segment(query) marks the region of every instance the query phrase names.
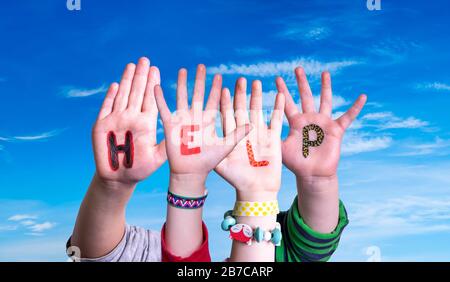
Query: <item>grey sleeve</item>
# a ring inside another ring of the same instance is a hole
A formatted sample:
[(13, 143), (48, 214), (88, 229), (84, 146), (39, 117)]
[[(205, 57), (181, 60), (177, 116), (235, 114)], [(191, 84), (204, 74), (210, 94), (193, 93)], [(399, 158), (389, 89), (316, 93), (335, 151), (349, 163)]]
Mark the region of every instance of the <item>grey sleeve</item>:
[[(97, 258), (79, 258), (81, 262), (161, 262), (161, 241), (160, 232), (151, 231), (140, 227), (126, 225), (124, 236), (118, 245), (107, 255)], [(70, 247), (70, 238), (68, 244)]]

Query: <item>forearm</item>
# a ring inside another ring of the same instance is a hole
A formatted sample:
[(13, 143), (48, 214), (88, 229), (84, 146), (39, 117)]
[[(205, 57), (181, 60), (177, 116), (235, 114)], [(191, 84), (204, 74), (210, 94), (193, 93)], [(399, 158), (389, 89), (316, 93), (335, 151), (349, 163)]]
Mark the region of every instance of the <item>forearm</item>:
[(330, 233), (335, 229), (338, 222), (339, 212), (338, 177), (336, 175), (328, 177), (297, 177), (298, 203), (299, 212), (307, 225), (317, 232), (326, 233)]
[[(168, 205), (167, 208), (167, 219), (165, 227), (166, 233), (165, 241), (170, 252), (174, 255), (182, 257), (187, 257), (200, 248), (203, 241), (202, 216), (203, 208), (191, 209), (186, 209), (178, 208)], [(181, 175), (171, 173), (170, 178), (169, 191), (177, 195), (188, 197), (201, 197), (205, 195), (205, 187), (206, 175)]]
[[(262, 241), (258, 243), (254, 240), (250, 246), (241, 242), (233, 241), (230, 259), (231, 262), (274, 262), (275, 245), (271, 242)], [(249, 225), (254, 231), (259, 226), (262, 230), (266, 230), (270, 231), (274, 229), (276, 225), (276, 215), (272, 216), (246, 216), (236, 217), (237, 223)], [(238, 192), (236, 197), (237, 201), (248, 201), (252, 202), (273, 201), (277, 199), (277, 194), (270, 192), (264, 192), (240, 193)]]
[(71, 244), (80, 248), (81, 256), (85, 258), (96, 258), (107, 254), (115, 248), (121, 240), (124, 234), (125, 226), (125, 214), (126, 206), (134, 190), (135, 185), (118, 183), (111, 183), (103, 182), (95, 174), (80, 208), (71, 240)]

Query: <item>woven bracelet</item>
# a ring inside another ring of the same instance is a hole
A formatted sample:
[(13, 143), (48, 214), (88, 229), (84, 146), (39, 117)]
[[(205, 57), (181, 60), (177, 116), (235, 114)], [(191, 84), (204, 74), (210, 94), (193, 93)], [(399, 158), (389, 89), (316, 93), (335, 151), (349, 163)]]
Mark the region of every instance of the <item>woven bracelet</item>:
[(174, 194), (169, 191), (168, 190), (167, 199), (168, 204), (172, 206), (177, 208), (188, 209), (196, 209), (201, 208), (204, 204), (206, 200), (207, 196), (207, 194), (201, 197), (186, 197)]

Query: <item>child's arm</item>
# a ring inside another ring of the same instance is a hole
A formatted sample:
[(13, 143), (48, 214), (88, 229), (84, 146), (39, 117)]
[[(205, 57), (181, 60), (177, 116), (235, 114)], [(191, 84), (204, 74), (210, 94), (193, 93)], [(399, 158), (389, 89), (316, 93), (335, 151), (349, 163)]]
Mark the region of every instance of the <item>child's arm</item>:
[(322, 74), (322, 84), (320, 110), (316, 112), (314, 105), (314, 99), (303, 69), (298, 67), (295, 71), (299, 89), (302, 107), (302, 114), (298, 109), (283, 80), (279, 77), (276, 82), (278, 90), (286, 95), (286, 104), (285, 111), (290, 127), (289, 135), (283, 143), (283, 162), (296, 175), (298, 194), (298, 209), (306, 224), (314, 230), (323, 233), (330, 233), (337, 227), (339, 215), (339, 205), (337, 167), (340, 156), (340, 148), (343, 136), (346, 130), (362, 109), (367, 99), (366, 95), (361, 95), (352, 107), (346, 113), (336, 120), (332, 120), (332, 95), (330, 75), (327, 71)]
[(166, 160), (165, 148), (164, 143), (156, 144), (157, 117), (158, 113), (153, 92), (154, 86), (160, 83), (159, 70), (155, 67), (151, 67), (148, 58), (141, 58), (137, 66), (129, 64), (124, 71), (120, 85), (113, 83), (109, 88), (93, 130), (92, 136), (94, 153), (96, 165), (96, 172), (81, 206), (71, 240), (71, 245), (80, 248), (82, 258), (96, 258), (106, 255), (116, 247), (124, 236), (125, 228), (125, 208), (138, 182), (148, 177)]
[[(215, 75), (211, 90), (205, 110), (203, 110), (206, 74), (206, 69), (204, 65), (198, 65), (191, 108), (188, 107), (187, 88), (187, 72), (184, 68), (179, 71), (177, 87), (177, 112), (172, 115), (166, 103), (160, 86), (155, 86), (155, 94), (158, 107), (163, 122), (166, 139), (166, 149), (170, 167), (170, 177), (169, 192), (183, 199), (190, 198), (198, 199), (206, 195), (205, 182), (208, 174), (234, 147), (249, 131), (249, 127), (244, 125), (238, 128), (225, 138), (219, 138), (216, 133), (216, 118), (218, 110), (222, 80), (220, 75)], [(189, 256), (203, 244), (207, 244), (206, 236), (202, 220), (202, 210), (201, 205), (177, 207), (168, 204), (167, 215), (167, 220), (163, 230), (165, 235), (164, 241), (171, 256), (176, 256), (182, 258)], [(208, 260), (209, 255), (199, 256), (198, 260)], [(182, 202), (177, 201), (177, 206)]]
[[(272, 231), (276, 226), (276, 213), (267, 212), (267, 202), (276, 202), (281, 180), (281, 169), (282, 165), (281, 152), (281, 136), (284, 102), (284, 97), (281, 93), (277, 95), (271, 122), (269, 127), (265, 122), (262, 109), (263, 100), (262, 93), (262, 86), (260, 81), (253, 81), (252, 86), (250, 104), (250, 116), (247, 110), (246, 103), (247, 96), (246, 89), (246, 81), (243, 77), (237, 80), (234, 98), (234, 112), (229, 90), (223, 89), (221, 99), (221, 107), (223, 130), (224, 137), (236, 127), (251, 122), (253, 129), (247, 138), (240, 142), (230, 154), (217, 166), (216, 171), (236, 189), (236, 201), (243, 202), (256, 202), (259, 206), (247, 208), (253, 212), (249, 214), (242, 213), (246, 216), (236, 216), (236, 223), (241, 224), (247, 224), (255, 231), (258, 227), (265, 231)], [(230, 261), (274, 261), (275, 244), (265, 241), (259, 242), (252, 240), (252, 246), (233, 240)], [(224, 231), (224, 236), (228, 235)]]

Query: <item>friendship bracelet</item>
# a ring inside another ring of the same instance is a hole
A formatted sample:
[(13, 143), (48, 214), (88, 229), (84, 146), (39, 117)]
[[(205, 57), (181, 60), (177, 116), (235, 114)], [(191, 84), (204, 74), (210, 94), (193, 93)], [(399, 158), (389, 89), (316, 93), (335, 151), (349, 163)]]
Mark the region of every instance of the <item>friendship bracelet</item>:
[(172, 192), (168, 191), (167, 197), (167, 201), (169, 205), (170, 205), (177, 208), (188, 209), (196, 209), (201, 208), (204, 204), (206, 200), (207, 196), (207, 191), (205, 191), (205, 195), (201, 197), (186, 197), (174, 194)]
[(279, 211), (278, 201), (273, 201), (258, 202), (236, 201), (232, 214), (234, 216), (269, 216), (278, 215)]
[(225, 231), (230, 231), (230, 239), (244, 243), (251, 246), (253, 239), (259, 243), (264, 241), (268, 242), (272, 242), (276, 246), (280, 246), (282, 237), (281, 228), (280, 224), (277, 221), (274, 230), (268, 230), (264, 231), (261, 227), (257, 227), (254, 232), (249, 225), (245, 224), (237, 224), (236, 219), (233, 217), (231, 209), (224, 214), (224, 220), (222, 221), (221, 228)]

